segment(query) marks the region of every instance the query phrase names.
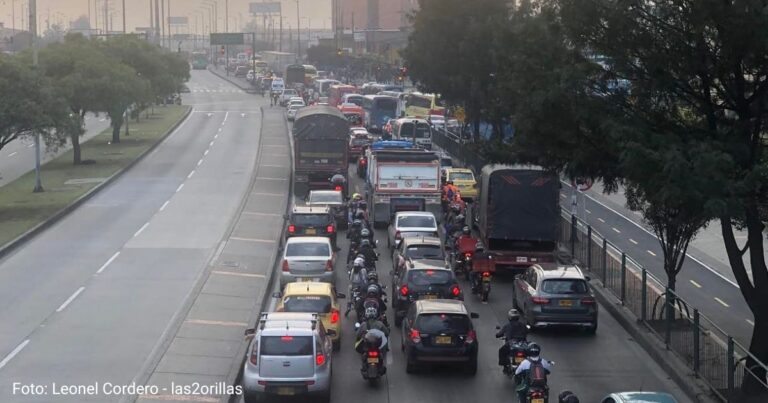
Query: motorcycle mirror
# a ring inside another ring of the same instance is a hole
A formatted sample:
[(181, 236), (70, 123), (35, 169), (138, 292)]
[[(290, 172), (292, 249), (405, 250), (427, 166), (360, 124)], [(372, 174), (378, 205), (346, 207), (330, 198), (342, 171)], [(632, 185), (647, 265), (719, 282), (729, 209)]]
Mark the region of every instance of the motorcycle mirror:
[(346, 297), (346, 295), (342, 293), (338, 293), (337, 291), (336, 296), (336, 298), (341, 299), (347, 298)]
[(494, 327), (498, 330), (502, 329), (501, 328), (501, 326), (497, 325)]
[(470, 313), (470, 317), (473, 319), (476, 319), (480, 317), (481, 316), (477, 313), (474, 312)]
[(591, 281), (591, 277), (589, 276), (585, 276), (585, 280), (588, 282)]
[(246, 329), (244, 333), (244, 339), (247, 340), (251, 340), (255, 337), (256, 331), (254, 328), (249, 328), (251, 329)]
[(280, 292), (274, 292), (272, 295), (273, 298), (280, 298), (282, 297), (282, 293)]
[(361, 324), (358, 322), (359, 323), (355, 323), (355, 328), (356, 330), (360, 328)]

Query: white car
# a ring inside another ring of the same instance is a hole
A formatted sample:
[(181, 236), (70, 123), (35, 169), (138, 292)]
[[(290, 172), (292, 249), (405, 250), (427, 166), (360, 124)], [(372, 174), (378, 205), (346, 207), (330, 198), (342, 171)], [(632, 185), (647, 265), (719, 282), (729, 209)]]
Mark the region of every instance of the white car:
[(335, 277), (334, 269), (336, 258), (330, 239), (326, 237), (303, 236), (288, 238), (285, 245), (280, 275), (280, 286), (281, 290), (288, 282), (305, 281), (317, 281), (335, 284)]
[(299, 104), (295, 103), (297, 104), (289, 104), (286, 112), (286, 116), (288, 121), (294, 121), (296, 117), (297, 111), (306, 106), (303, 103)]
[(295, 89), (287, 88), (282, 91), (280, 96), (279, 98), (279, 102), (281, 106), (286, 106), (291, 98), (298, 97), (298, 93)]
[(388, 245), (391, 249), (396, 248), (400, 241), (405, 237), (413, 233), (426, 236), (439, 237), (438, 230), (437, 221), (435, 217), (431, 212), (415, 211), (405, 211), (403, 212), (397, 212), (394, 216), (388, 228)]

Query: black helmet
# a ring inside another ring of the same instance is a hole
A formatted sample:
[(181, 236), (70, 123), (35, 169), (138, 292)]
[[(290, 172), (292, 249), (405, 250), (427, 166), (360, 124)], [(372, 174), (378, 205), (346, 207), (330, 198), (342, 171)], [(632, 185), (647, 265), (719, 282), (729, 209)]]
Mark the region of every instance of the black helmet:
[(514, 321), (519, 320), (520, 315), (516, 308), (513, 308), (508, 311), (508, 315), (507, 316), (509, 321)]
[(558, 396), (558, 403), (579, 403), (579, 399), (578, 398), (573, 392), (569, 391), (562, 391)]
[(368, 239), (363, 239), (361, 242), (361, 247), (365, 247), (366, 246), (370, 247), (371, 245), (370, 240)]
[(541, 349), (539, 345), (535, 343), (531, 343), (528, 348), (528, 356), (531, 357), (536, 358), (540, 357)]
[(470, 235), (471, 233), (470, 227), (468, 226), (464, 226), (462, 229), (462, 233), (465, 235)]
[(370, 232), (367, 228), (363, 228), (361, 231), (360, 235), (365, 238), (368, 238), (370, 236)]
[(364, 314), (366, 319), (375, 319), (378, 317), (378, 313), (375, 307), (371, 306), (370, 306), (365, 309), (365, 313)]
[(379, 295), (379, 290), (377, 286), (373, 284), (370, 284), (367, 289), (367, 293), (369, 297), (378, 297)]
[(360, 219), (355, 219), (352, 224), (354, 226), (362, 226), (362, 220)]
[(372, 271), (368, 272), (368, 278), (369, 282), (373, 282), (374, 283), (378, 282), (378, 274), (375, 272), (377, 271)]
[(462, 214), (460, 214), (456, 216), (456, 220), (460, 222), (464, 222), (465, 218), (466, 217)]

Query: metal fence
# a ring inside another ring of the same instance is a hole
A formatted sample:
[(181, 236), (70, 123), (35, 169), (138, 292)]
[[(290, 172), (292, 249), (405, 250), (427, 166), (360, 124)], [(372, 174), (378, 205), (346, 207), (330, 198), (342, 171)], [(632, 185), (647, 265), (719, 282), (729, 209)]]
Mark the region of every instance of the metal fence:
[[(737, 342), (707, 317), (670, 289), (661, 281), (587, 224), (563, 209), (563, 221), (560, 243), (570, 250), (571, 255), (580, 265), (602, 281), (602, 285), (607, 289), (648, 328), (699, 377), (704, 380), (722, 401), (733, 402), (741, 401), (746, 396), (762, 395), (768, 392), (768, 380), (755, 374), (754, 368), (768, 370), (767, 366), (749, 353), (747, 348)], [(754, 389), (747, 391), (741, 388), (749, 380)], [(748, 361), (753, 363), (751, 368), (746, 366)]]

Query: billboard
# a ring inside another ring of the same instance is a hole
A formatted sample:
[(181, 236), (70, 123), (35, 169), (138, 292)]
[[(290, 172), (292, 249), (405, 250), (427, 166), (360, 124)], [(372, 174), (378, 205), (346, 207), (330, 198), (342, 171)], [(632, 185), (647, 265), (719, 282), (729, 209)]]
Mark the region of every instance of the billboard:
[(244, 45), (244, 33), (210, 33), (210, 45)]
[(184, 16), (181, 16), (177, 17), (168, 17), (168, 23), (172, 25), (186, 25), (190, 22), (189, 21), (188, 17)]
[(250, 14), (276, 14), (281, 13), (281, 2), (263, 2), (259, 3), (253, 2), (250, 5)]

